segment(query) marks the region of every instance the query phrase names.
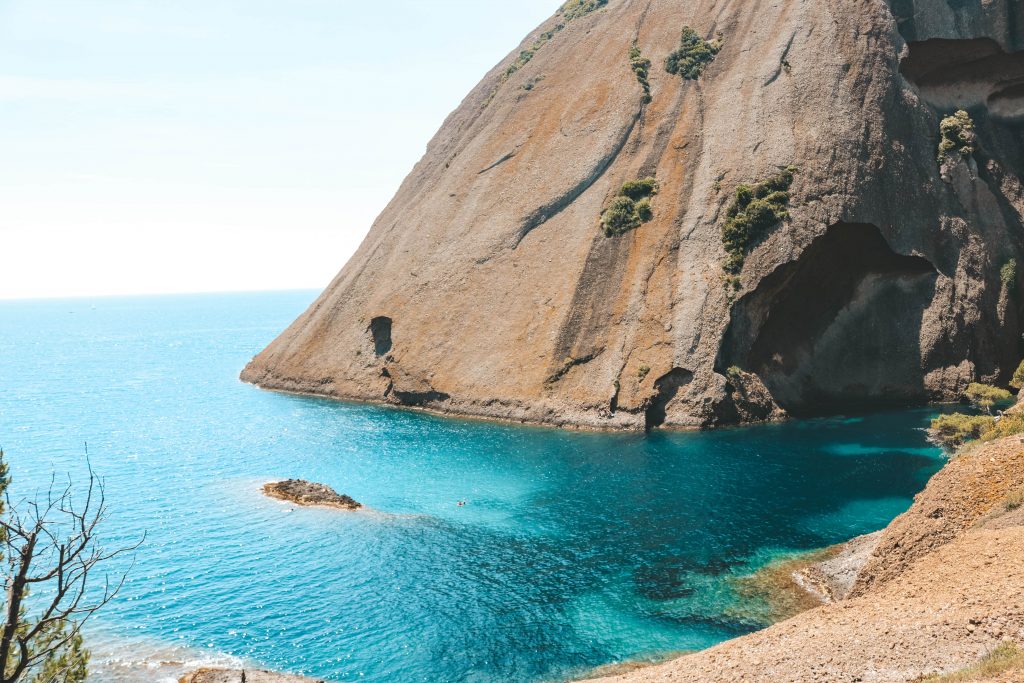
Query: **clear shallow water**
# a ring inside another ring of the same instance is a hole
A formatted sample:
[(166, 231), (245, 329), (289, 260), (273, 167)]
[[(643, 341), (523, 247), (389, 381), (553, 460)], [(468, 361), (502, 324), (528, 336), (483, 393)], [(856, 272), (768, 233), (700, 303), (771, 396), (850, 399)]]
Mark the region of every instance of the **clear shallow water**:
[[(111, 546), (149, 534), (123, 593), (91, 627), (99, 680), (150, 681), (171, 676), (189, 661), (245, 661), (275, 669), (323, 676), (336, 681), (544, 681), (572, 675), (609, 662), (705, 647), (757, 627), (760, 605), (739, 599), (728, 581), (784, 553), (821, 547), (880, 528), (903, 510), (943, 461), (920, 432), (933, 411), (917, 410), (692, 434), (618, 435), (573, 433), (445, 419), (415, 413), (262, 392), (236, 380), (241, 367), (314, 298), (310, 292), (291, 293), (0, 303), (0, 441), (13, 468), (16, 495), (44, 486), (52, 470), (81, 473), (85, 441), (95, 469), (105, 478), (111, 513), (104, 540)], [(295, 508), (259, 495), (264, 481), (296, 476), (328, 483), (376, 511), (357, 514)]]

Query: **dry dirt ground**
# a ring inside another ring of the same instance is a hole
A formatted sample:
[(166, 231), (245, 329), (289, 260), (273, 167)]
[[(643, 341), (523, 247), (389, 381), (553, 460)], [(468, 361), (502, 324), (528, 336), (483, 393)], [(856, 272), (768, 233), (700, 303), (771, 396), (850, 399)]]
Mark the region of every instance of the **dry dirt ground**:
[[(972, 448), (951, 461), (916, 499), (911, 509), (888, 526), (856, 580), (852, 597), (813, 609), (764, 630), (669, 662), (598, 680), (603, 683), (747, 681), (895, 682), (916, 681), (929, 674), (954, 672), (971, 666), (1006, 639), (1024, 646), (1024, 508), (1007, 509), (1007, 497), (1024, 488), (1024, 439), (1017, 436)], [(1024, 669), (983, 680), (1024, 682)]]

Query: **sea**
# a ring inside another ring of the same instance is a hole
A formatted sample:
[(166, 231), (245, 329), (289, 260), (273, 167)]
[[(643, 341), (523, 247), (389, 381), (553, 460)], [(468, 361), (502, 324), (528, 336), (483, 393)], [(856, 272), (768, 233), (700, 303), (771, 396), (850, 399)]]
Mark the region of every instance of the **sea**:
[[(119, 595), (84, 626), (92, 656), (90, 681), (99, 683), (170, 682), (196, 666), (244, 666), (363, 683), (565, 681), (619, 662), (651, 661), (710, 646), (768, 625), (773, 617), (769, 599), (738, 588), (749, 575), (770, 562), (878, 530), (904, 511), (945, 460), (922, 431), (937, 409), (917, 408), (703, 432), (587, 433), (438, 417), (420, 412), (268, 392), (240, 382), (239, 370), (315, 299), (313, 291), (0, 302), (0, 442), (12, 474), (11, 499), (22, 508), (56, 481), (82, 493), (90, 466), (102, 482), (108, 513), (98, 537), (107, 550), (142, 544), (94, 572), (94, 588), (128, 573)], [(298, 507), (262, 496), (262, 485), (288, 477), (324, 482), (367, 506), (359, 513)]]

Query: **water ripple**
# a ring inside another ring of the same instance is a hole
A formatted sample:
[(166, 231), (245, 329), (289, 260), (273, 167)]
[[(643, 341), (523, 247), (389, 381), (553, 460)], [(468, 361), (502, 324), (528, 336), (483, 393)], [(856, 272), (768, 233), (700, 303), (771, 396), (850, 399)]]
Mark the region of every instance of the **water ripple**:
[[(929, 412), (912, 411), (699, 434), (593, 435), (485, 424), (262, 392), (237, 381), (239, 368), (307, 305), (311, 293), (0, 303), (0, 437), (12, 466), (16, 493), (38, 490), (54, 470), (82, 476), (85, 446), (106, 483), (111, 515), (104, 539), (111, 547), (149, 534), (125, 590), (88, 632), (98, 683), (171, 680), (190, 665), (247, 663), (344, 682), (549, 681), (609, 662), (705, 647), (756, 626), (740, 619), (728, 577), (768, 561), (775, 553), (818, 547), (878, 528), (903, 509), (941, 462), (919, 431)], [(372, 512), (352, 514), (293, 506), (261, 496), (262, 483), (290, 476), (325, 482), (365, 503)]]

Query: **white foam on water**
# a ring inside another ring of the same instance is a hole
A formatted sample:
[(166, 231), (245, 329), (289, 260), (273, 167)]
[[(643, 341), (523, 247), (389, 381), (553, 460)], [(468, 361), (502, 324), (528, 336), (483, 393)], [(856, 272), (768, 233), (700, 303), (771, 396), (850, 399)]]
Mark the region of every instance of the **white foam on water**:
[(91, 652), (89, 683), (176, 683), (183, 675), (201, 668), (241, 668), (247, 664), (244, 660), (230, 655), (188, 646), (140, 638), (124, 638), (102, 633), (90, 633), (86, 643)]

